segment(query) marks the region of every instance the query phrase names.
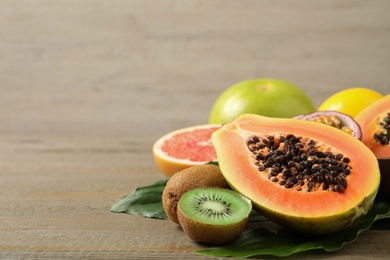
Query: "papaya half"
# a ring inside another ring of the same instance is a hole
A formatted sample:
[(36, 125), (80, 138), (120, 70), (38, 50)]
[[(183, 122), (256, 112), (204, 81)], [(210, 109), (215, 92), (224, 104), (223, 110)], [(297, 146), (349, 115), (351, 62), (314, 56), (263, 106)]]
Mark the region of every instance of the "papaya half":
[(371, 104), (356, 115), (355, 119), (361, 127), (362, 133), (362, 142), (372, 150), (375, 155), (379, 158), (390, 158), (390, 95), (387, 95)]
[(335, 232), (345, 228), (366, 214), (371, 207), (377, 194), (380, 182), (380, 174), (377, 158), (361, 141), (336, 129), (323, 124), (305, 120), (273, 118), (250, 114), (245, 114), (226, 124), (212, 134), (212, 141), (216, 151), (220, 169), (231, 188), (249, 198), (252, 202), (255, 210), (269, 219), (287, 228), (304, 233), (317, 234), (323, 234)]

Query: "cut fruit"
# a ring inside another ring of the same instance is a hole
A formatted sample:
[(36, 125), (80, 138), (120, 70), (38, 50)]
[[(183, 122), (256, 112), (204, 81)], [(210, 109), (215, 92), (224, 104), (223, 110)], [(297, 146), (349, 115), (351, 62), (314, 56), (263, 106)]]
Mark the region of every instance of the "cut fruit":
[(380, 179), (378, 162), (375, 156), (361, 141), (334, 128), (325, 125), (297, 119), (278, 119), (246, 114), (239, 117), (230, 123), (224, 125), (212, 135), (212, 139), (217, 155), (220, 168), (225, 178), (233, 189), (239, 192), (251, 200), (255, 209), (263, 215), (285, 227), (304, 233), (320, 234), (329, 233), (344, 229), (356, 220), (364, 216), (372, 206), (378, 190)]
[(211, 134), (218, 129), (221, 125), (213, 124), (207, 124), (205, 125), (201, 125), (184, 128), (168, 133), (157, 140), (153, 146), (153, 155), (156, 163), (162, 173), (166, 176), (171, 176), (179, 171), (192, 166), (203, 164), (217, 160), (215, 150), (211, 142)]
[(319, 111), (307, 114), (300, 115), (293, 118), (304, 120), (312, 121), (325, 124), (335, 128), (339, 129), (344, 132), (351, 135), (360, 140), (362, 139), (361, 129), (358, 123), (350, 116), (346, 114), (337, 111), (331, 110), (326, 110), (322, 111)]
[(164, 189), (162, 196), (162, 201), (164, 210), (169, 218), (169, 219), (178, 224), (179, 224), (177, 213), (177, 205), (182, 195), (191, 190), (197, 188), (213, 187), (226, 188), (230, 188), (230, 187), (223, 176), (218, 166), (211, 164), (205, 164), (201, 165), (197, 165), (190, 167), (178, 172), (171, 177), (168, 181)]
[(360, 124), (362, 131), (362, 140), (365, 145), (369, 147), (378, 158), (390, 158), (390, 95), (388, 95), (373, 103), (360, 112), (354, 119)]
[(209, 244), (217, 244), (219, 245), (228, 243), (234, 240), (243, 232), (252, 209), (251, 201), (243, 196), (231, 190), (218, 188), (197, 188), (185, 193), (181, 198), (178, 205), (178, 216), (179, 222), (186, 234), (193, 240), (197, 242)]

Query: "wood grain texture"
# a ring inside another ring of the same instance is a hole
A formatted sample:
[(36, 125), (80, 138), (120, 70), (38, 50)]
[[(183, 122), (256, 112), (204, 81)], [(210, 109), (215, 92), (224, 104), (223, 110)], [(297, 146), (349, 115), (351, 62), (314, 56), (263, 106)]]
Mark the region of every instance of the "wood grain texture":
[[(161, 135), (178, 128), (207, 122), (212, 103), (223, 90), (239, 81), (252, 78), (280, 78), (302, 86), (318, 106), (328, 95), (345, 88), (359, 86), (369, 87), (385, 94), (390, 94), (390, 1), (382, 0), (279, 1), (265, 0), (224, 1), (220, 0), (205, 1), (113, 0), (58, 1), (46, 0), (27, 1), (17, 0), (3, 0), (0, 7), (0, 259), (54, 258), (135, 259), (205, 258), (194, 255), (194, 250), (202, 246), (190, 242), (179, 228), (168, 222), (109, 212), (111, 205), (138, 186), (150, 184), (164, 177), (156, 169), (151, 153), (152, 144)], [(299, 255), (296, 259), (386, 259), (390, 254), (390, 232), (370, 231), (362, 234), (357, 241), (338, 252), (330, 254), (321, 252)]]

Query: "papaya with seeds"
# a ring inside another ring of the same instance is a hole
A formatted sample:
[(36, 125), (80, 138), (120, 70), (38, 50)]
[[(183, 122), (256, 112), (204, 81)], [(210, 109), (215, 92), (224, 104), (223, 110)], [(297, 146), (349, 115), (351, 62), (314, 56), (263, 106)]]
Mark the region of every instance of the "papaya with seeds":
[(258, 212), (273, 221), (287, 228), (304, 233), (315, 234), (323, 234), (335, 232), (344, 229), (366, 214), (371, 208), (379, 188), (380, 178), (378, 162), (375, 156), (361, 141), (335, 128), (305, 120), (272, 118), (250, 114), (245, 114), (224, 125), (212, 135), (212, 141), (216, 151), (219, 164), (221, 171), (231, 188), (249, 198)]
[(362, 142), (373, 151), (374, 154), (379, 158), (390, 158), (390, 94), (384, 97), (373, 103), (361, 111), (354, 119), (359, 123), (362, 131)]

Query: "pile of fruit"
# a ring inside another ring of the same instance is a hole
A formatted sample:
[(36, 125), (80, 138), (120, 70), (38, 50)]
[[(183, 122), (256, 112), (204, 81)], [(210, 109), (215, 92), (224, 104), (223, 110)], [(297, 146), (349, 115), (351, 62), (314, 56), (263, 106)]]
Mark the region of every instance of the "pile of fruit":
[(363, 217), (369, 211), (380, 188), (388, 192), (387, 179), (390, 162), (390, 94), (384, 95), (367, 88), (352, 88), (341, 91), (331, 96), (316, 109), (308, 95), (300, 88), (290, 83), (274, 79), (257, 79), (238, 83), (224, 91), (216, 101), (210, 115), (209, 124), (180, 129), (162, 136), (153, 146), (153, 154), (158, 167), (164, 175), (170, 177), (162, 196), (163, 208), (170, 220), (181, 226), (186, 234), (194, 241), (209, 244), (225, 244), (237, 239), (245, 228), (252, 207), (262, 215), (288, 229), (307, 234), (328, 234), (343, 230)]

